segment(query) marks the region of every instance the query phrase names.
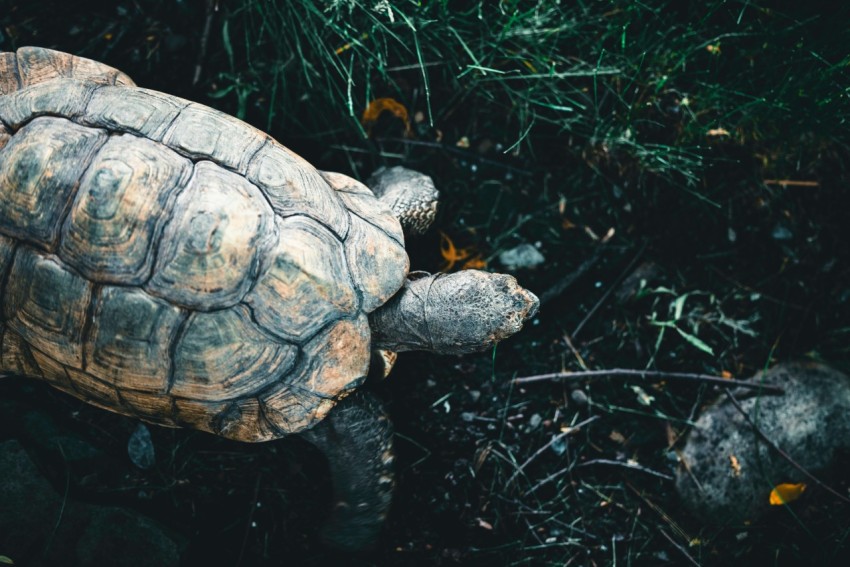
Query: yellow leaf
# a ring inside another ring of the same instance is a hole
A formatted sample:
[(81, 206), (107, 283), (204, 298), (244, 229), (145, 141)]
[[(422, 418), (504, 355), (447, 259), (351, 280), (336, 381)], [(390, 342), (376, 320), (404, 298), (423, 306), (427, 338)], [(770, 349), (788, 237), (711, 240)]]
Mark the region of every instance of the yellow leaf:
[(794, 501), (798, 499), (806, 489), (806, 483), (800, 483), (794, 484), (792, 483), (783, 483), (775, 486), (770, 494), (769, 503), (774, 506), (783, 505)]
[(735, 455), (729, 455), (730, 465), (733, 472), (733, 476), (738, 477), (741, 475), (741, 466), (739, 461)]
[(467, 249), (457, 249), (451, 239), (444, 233), (440, 231), (440, 252), (445, 262), (441, 268), (441, 271), (447, 272), (453, 268), (457, 262), (468, 258), (470, 254)]
[(727, 136), (731, 134), (725, 129), (721, 127), (709, 129), (706, 134), (711, 137)]
[(462, 269), (482, 269), (486, 268), (487, 264), (486, 260), (482, 258), (481, 254), (479, 254), (474, 257), (469, 259), (462, 265)]
[(394, 99), (390, 98), (379, 98), (371, 101), (363, 113), (361, 120), (364, 126), (371, 127), (378, 119), (381, 114), (386, 111), (405, 122), (405, 135), (411, 135), (412, 131), (408, 113), (406, 107)]

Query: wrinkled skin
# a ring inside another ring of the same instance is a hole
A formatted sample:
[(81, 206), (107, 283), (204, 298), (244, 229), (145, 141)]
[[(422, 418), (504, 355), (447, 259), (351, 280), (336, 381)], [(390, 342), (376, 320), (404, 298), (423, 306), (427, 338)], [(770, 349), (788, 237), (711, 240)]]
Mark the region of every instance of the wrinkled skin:
[(483, 350), (519, 331), (524, 322), (536, 314), (540, 302), (534, 294), (519, 286), (514, 276), (471, 270), (465, 270), (457, 273), (428, 275), (414, 272), (402, 289), (390, 301), (370, 315), (370, 326), (372, 330), (373, 347), (397, 351), (422, 350), (445, 354), (464, 354)]

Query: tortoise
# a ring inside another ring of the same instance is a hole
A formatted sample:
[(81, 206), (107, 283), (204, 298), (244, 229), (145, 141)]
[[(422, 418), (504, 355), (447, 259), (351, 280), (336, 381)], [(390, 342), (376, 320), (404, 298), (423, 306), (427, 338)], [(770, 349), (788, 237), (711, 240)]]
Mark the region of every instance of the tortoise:
[(373, 351), (389, 363), (397, 351), (417, 350), (460, 354), (484, 349), (518, 331), (537, 311), (538, 299), (511, 276), (470, 270), (448, 275), (410, 272), (403, 234), (424, 231), (435, 216), (437, 193), (428, 177), (398, 168), (382, 170), (367, 186), (342, 174), (319, 171), (268, 135), (222, 112), (167, 94), (138, 87), (124, 73), (95, 61), (43, 48), (27, 47), (0, 56), (0, 372), (35, 377), (95, 406), (163, 426), (193, 428), (238, 441), (260, 442), (300, 433), (328, 456), (336, 504), (323, 531), (326, 540), (342, 548), (360, 548), (374, 541), (390, 504), (392, 484), (392, 428), (379, 402), (369, 392), (354, 392), (366, 382)]

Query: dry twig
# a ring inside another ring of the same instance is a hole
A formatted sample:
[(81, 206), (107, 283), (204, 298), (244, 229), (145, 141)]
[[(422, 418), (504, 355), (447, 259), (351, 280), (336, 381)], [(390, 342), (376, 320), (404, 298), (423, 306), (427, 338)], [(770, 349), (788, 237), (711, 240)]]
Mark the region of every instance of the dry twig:
[(627, 369), (606, 369), (569, 372), (558, 372), (522, 377), (514, 379), (514, 384), (526, 384), (544, 381), (574, 381), (615, 376), (663, 379), (675, 379), (693, 381), (725, 386), (734, 386), (749, 389), (758, 389), (765, 393), (780, 395), (785, 393), (783, 389), (779, 387), (765, 384), (696, 373), (668, 372), (653, 370)]

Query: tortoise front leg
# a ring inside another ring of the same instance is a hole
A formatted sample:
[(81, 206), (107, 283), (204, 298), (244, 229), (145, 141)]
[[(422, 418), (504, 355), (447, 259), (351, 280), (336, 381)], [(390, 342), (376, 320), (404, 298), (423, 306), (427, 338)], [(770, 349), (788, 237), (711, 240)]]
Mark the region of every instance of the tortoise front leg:
[(333, 508), (321, 534), (326, 543), (343, 550), (352, 551), (370, 547), (376, 542), (390, 506), (394, 481), (392, 443), (392, 426), (379, 400), (368, 392), (356, 392), (343, 400), (315, 427), (301, 434), (304, 438), (322, 451), (329, 463), (333, 488)]
[(382, 167), (375, 171), (366, 183), (376, 197), (389, 207), (401, 224), (406, 235), (422, 234), (427, 230), (435, 219), (439, 195), (431, 177), (416, 171), (399, 166), (389, 168)]

